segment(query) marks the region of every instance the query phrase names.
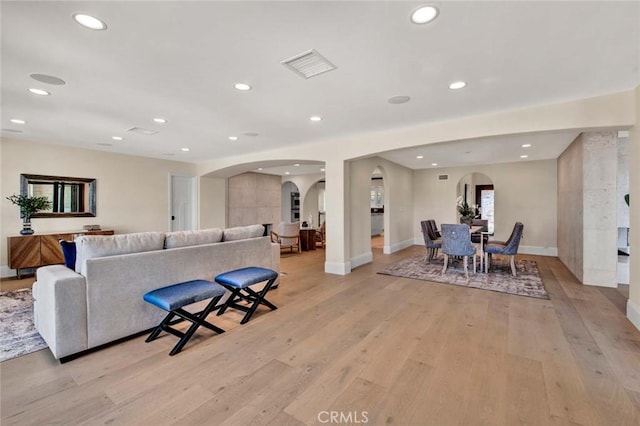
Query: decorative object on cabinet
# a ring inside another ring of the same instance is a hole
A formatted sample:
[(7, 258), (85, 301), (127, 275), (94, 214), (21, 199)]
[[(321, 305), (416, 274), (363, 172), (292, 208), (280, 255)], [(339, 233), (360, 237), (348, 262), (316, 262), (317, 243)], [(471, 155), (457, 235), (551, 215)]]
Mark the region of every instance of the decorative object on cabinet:
[(21, 278), (21, 270), (26, 269), (55, 264), (64, 264), (65, 260), (59, 240), (72, 241), (78, 235), (114, 235), (114, 230), (99, 230), (95, 231), (81, 231), (34, 235), (12, 236), (8, 237), (8, 254), (9, 268), (16, 269), (18, 278)]
[(43, 175), (21, 174), (21, 195), (26, 196), (46, 196), (51, 200), (52, 204), (47, 211), (40, 211), (31, 216), (36, 218), (55, 217), (96, 217), (96, 179), (90, 178), (64, 177)]
[(38, 211), (45, 210), (51, 207), (51, 203), (46, 196), (30, 196), (22, 194), (18, 195), (14, 195), (6, 197), (11, 203), (20, 207), (20, 213), (23, 220), (23, 228), (20, 232), (21, 235), (30, 235), (34, 233), (33, 229), (31, 229), (31, 219)]

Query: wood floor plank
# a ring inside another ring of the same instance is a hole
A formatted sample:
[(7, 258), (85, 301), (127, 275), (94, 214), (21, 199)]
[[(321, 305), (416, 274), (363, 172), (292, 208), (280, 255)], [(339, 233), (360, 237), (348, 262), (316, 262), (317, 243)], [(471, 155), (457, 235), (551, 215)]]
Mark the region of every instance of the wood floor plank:
[(549, 403), (545, 388), (543, 368), (541, 362), (525, 358), (519, 356), (509, 355), (506, 360), (507, 376), (507, 392), (509, 396), (507, 408), (507, 420), (506, 424), (510, 425), (519, 424), (540, 425), (549, 424), (551, 421), (551, 414), (549, 411)]
[(133, 424), (318, 425), (320, 411), (338, 411), (348, 415), (367, 413), (368, 423), (407, 426), (440, 425), (634, 425), (640, 424), (640, 333), (624, 317), (619, 296), (581, 285), (557, 258), (526, 255), (517, 258), (536, 260), (551, 300), (544, 300), (377, 274), (381, 269), (408, 256), (424, 253), (424, 247), (414, 246), (387, 256), (374, 248), (374, 261), (343, 276), (324, 274), (324, 250), (282, 255), (282, 284), (267, 297), (280, 308), (275, 311), (261, 310), (247, 325), (238, 324), (243, 313), (233, 312), (209, 319), (228, 331), (219, 335), (200, 329), (181, 353), (173, 357), (167, 356), (177, 339), (169, 334), (147, 345), (142, 335), (60, 365), (47, 349), (0, 363), (1, 424)]

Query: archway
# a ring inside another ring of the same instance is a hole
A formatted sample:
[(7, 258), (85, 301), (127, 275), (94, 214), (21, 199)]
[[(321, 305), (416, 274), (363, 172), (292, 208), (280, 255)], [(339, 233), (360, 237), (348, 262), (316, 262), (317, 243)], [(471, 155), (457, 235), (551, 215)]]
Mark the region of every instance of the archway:
[(479, 219), (487, 220), (488, 232), (494, 233), (495, 214), (494, 210), (495, 196), (495, 190), (492, 179), (488, 176), (482, 173), (473, 172), (463, 176), (458, 183), (457, 190), (458, 199), (472, 207), (474, 214), (474, 218)]
[(301, 220), (306, 221), (310, 227), (319, 227), (325, 220), (325, 179), (318, 179), (317, 181), (311, 184), (304, 195), (304, 199), (302, 205), (302, 216)]

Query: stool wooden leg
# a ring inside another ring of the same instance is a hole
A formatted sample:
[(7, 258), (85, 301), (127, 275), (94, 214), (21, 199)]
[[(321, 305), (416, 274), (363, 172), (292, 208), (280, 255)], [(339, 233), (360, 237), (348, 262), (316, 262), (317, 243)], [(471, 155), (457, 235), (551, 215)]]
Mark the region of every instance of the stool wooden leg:
[(248, 288), (246, 289), (255, 297), (255, 302), (251, 306), (241, 321), (241, 324), (247, 323), (259, 305), (263, 304), (267, 306), (274, 311), (277, 307), (269, 302), (264, 297), (267, 293), (275, 281), (275, 279), (273, 279), (268, 281), (268, 282), (261, 291), (257, 293), (252, 290)]

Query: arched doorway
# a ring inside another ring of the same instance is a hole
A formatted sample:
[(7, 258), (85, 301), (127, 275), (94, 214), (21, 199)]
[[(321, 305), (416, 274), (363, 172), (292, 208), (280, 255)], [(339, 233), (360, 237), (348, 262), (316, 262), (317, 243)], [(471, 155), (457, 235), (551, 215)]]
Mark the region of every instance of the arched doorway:
[(457, 187), (457, 195), (463, 202), (467, 202), (472, 208), (475, 214), (475, 218), (488, 221), (488, 229), (490, 233), (494, 233), (495, 213), (494, 209), (495, 199), (495, 190), (492, 179), (488, 176), (482, 173), (477, 173), (473, 172), (466, 175), (461, 178)]

